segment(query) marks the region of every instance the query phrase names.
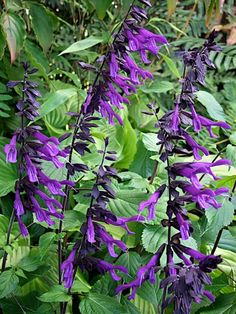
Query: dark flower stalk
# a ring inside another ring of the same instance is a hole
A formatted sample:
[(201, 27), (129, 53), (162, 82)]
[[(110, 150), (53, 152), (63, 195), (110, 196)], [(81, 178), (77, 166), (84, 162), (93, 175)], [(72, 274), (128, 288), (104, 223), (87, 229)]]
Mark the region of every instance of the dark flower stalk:
[[(118, 112), (123, 109), (122, 103), (128, 104), (129, 102), (126, 96), (128, 96), (136, 92), (136, 88), (147, 78), (152, 78), (152, 74), (137, 65), (132, 56), (133, 53), (139, 53), (141, 60), (144, 64), (150, 64), (147, 54), (150, 53), (157, 56), (161, 46), (167, 43), (166, 39), (161, 35), (157, 35), (140, 26), (141, 21), (147, 18), (145, 10), (139, 6), (135, 6), (133, 1), (120, 27), (114, 36), (113, 42), (110, 46), (106, 54), (96, 61), (101, 64), (98, 71), (95, 67), (87, 64), (81, 63), (82, 68), (89, 70), (95, 69), (97, 73), (94, 81), (88, 92), (87, 97), (78, 114), (74, 113), (69, 113), (76, 117), (75, 127), (73, 132), (72, 143), (70, 147), (69, 160), (67, 166), (67, 180), (76, 171), (86, 171), (85, 167), (80, 165), (76, 166), (72, 161), (72, 155), (74, 150), (83, 156), (85, 151), (89, 152), (89, 142), (93, 142), (90, 132), (90, 127), (96, 127), (96, 124), (88, 122), (99, 118), (93, 117), (94, 113), (99, 112), (103, 118), (107, 118), (110, 124), (114, 124), (116, 119), (122, 126), (123, 122)], [(99, 234), (100, 239), (104, 238), (103, 240), (109, 242), (109, 240), (104, 234), (100, 227), (92, 224), (90, 218), (87, 223), (90, 228), (90, 241), (94, 240), (93, 232)], [(122, 226), (127, 229), (126, 220), (118, 218), (115, 220), (105, 216), (102, 218), (107, 222)], [(66, 210), (68, 201), (69, 189), (66, 187), (63, 203), (62, 214)], [(62, 263), (62, 244), (59, 240), (58, 249), (59, 268)], [(138, 1), (143, 4), (151, 7), (150, 1)], [(59, 269), (59, 284), (62, 281), (61, 270)], [(58, 232), (62, 233), (62, 223), (61, 221)], [(107, 248), (112, 252), (112, 244)]]
[[(65, 195), (62, 189), (64, 185), (73, 186), (73, 183), (67, 180), (59, 181), (52, 179), (45, 174), (43, 170), (42, 163), (46, 161), (52, 163), (54, 167), (59, 168), (64, 166), (62, 159), (67, 157), (67, 153), (59, 148), (59, 141), (54, 137), (48, 137), (40, 132), (41, 128), (32, 123), (39, 114), (38, 110), (41, 106), (36, 99), (41, 96), (36, 83), (29, 80), (29, 76), (38, 70), (34, 68), (30, 69), (28, 63), (23, 63), (24, 73), (24, 77), (23, 81), (11, 81), (6, 85), (10, 88), (21, 87), (22, 97), (19, 101), (16, 106), (18, 110), (17, 114), (21, 120), (21, 126), (15, 132), (10, 142), (5, 147), (6, 158), (7, 162), (14, 163), (18, 162), (19, 178), (16, 183), (15, 200), (8, 232), (9, 237), (14, 219), (16, 216), (22, 236), (27, 237), (28, 231), (23, 222), (21, 217), (24, 215), (26, 210), (30, 210), (36, 217), (39, 222), (45, 222), (50, 226), (56, 223), (54, 219), (62, 219), (63, 215), (57, 212), (57, 209), (61, 209), (62, 205), (56, 198), (56, 196)], [(2, 269), (4, 271), (7, 255), (3, 259), (3, 265)], [(27, 124), (30, 120), (31, 124)]]
[[(168, 227), (168, 238), (165, 246), (166, 254), (166, 265), (164, 269), (166, 277), (161, 283), (160, 287), (164, 289), (163, 293), (162, 314), (170, 303), (174, 303), (174, 314), (190, 314), (192, 301), (199, 303), (205, 295), (213, 302), (214, 296), (203, 287), (207, 284), (211, 284), (211, 280), (208, 274), (223, 260), (218, 256), (212, 255), (205, 255), (181, 244), (181, 240), (187, 240), (193, 231), (185, 206), (193, 201), (199, 209), (204, 210), (212, 206), (217, 209), (222, 205), (215, 200), (215, 196), (227, 194), (228, 190), (224, 188), (214, 190), (202, 187), (200, 175), (209, 175), (215, 180), (219, 179), (213, 173), (212, 168), (221, 165), (229, 165), (230, 161), (221, 159), (211, 162), (198, 162), (202, 158), (201, 151), (205, 156), (209, 154), (206, 148), (198, 144), (188, 133), (189, 128), (193, 128), (194, 132), (199, 132), (204, 126), (208, 131), (211, 137), (215, 137), (211, 126), (218, 126), (226, 129), (230, 127), (224, 122), (215, 122), (197, 114), (194, 99), (199, 85), (204, 85), (207, 68), (214, 68), (209, 58), (209, 52), (221, 50), (214, 42), (217, 33), (212, 32), (202, 48), (183, 52), (179, 54), (183, 59), (184, 65), (184, 74), (181, 82), (182, 86), (181, 94), (177, 96), (174, 110), (167, 112), (155, 125), (160, 129), (157, 136), (161, 147), (160, 159), (167, 164), (168, 183), (167, 187), (169, 196), (166, 213), (168, 218), (162, 221), (163, 227)], [(149, 213), (148, 219), (155, 219), (155, 205), (166, 185), (159, 188), (147, 201), (140, 204), (139, 211), (148, 205)], [(124, 284), (117, 288), (118, 293), (130, 287), (133, 291), (130, 298), (134, 298), (136, 288), (144, 281), (148, 279), (149, 263), (140, 269), (145, 269), (143, 280), (137, 282), (137, 278), (128, 284)], [(170, 164), (170, 157), (176, 154), (187, 156), (192, 155), (196, 161)], [(158, 258), (157, 264), (152, 264), (152, 268), (155, 273), (160, 270)], [(159, 258), (164, 251), (163, 246), (157, 251)], [(153, 110), (156, 116), (157, 109), (148, 104), (148, 108)], [(176, 255), (182, 262), (176, 264), (174, 260)]]

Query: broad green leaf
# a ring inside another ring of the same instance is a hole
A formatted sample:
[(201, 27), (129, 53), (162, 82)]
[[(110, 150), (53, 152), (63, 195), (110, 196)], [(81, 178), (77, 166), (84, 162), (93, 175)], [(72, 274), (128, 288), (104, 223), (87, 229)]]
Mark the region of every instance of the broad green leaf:
[(132, 281), (135, 277), (137, 273), (138, 268), (141, 266), (142, 262), (141, 258), (138, 253), (130, 251), (130, 252), (125, 253), (120, 256), (116, 263), (118, 265), (122, 265), (126, 267), (128, 271), (129, 275), (121, 274), (122, 277), (125, 278), (126, 281)]
[(138, 213), (137, 211), (139, 203), (145, 199), (147, 195), (145, 192), (134, 190), (133, 191), (126, 189), (128, 190), (120, 190), (116, 191), (116, 198), (111, 200), (110, 201), (109, 206), (112, 212), (116, 215), (123, 217), (128, 217), (139, 214)]
[(8, 163), (6, 163), (6, 158), (5, 154), (3, 150), (4, 150), (3, 140), (4, 140), (4, 144), (10, 142), (10, 140), (1, 138), (0, 147), (0, 167), (1, 171), (0, 180), (0, 197), (7, 195), (9, 192), (13, 192), (15, 189), (15, 183), (18, 179), (17, 168), (16, 164)]
[(160, 54), (164, 60), (171, 72), (178, 78), (182, 77), (181, 76), (173, 60), (168, 57), (165, 55), (161, 53)]
[(236, 145), (236, 132), (233, 132), (230, 136), (229, 138), (230, 142), (234, 145)]
[(205, 91), (198, 91), (197, 93), (196, 91), (197, 100), (207, 109), (208, 113), (212, 119), (216, 120), (225, 121), (225, 115), (222, 107), (217, 101), (213, 95)]
[(39, 268), (39, 267), (42, 263), (40, 259), (40, 257), (38, 249), (32, 249), (29, 254), (19, 261), (18, 266), (19, 267), (25, 271), (27, 272), (31, 272), (34, 271)]
[(79, 307), (81, 314), (95, 314), (93, 313), (100, 314), (127, 314), (127, 313), (124, 306), (120, 304), (117, 300), (111, 297), (96, 293), (90, 293), (87, 297), (82, 300)]
[(43, 302), (53, 302), (51, 303), (58, 302), (68, 302), (71, 300), (71, 296), (67, 294), (67, 291), (63, 286), (59, 285), (55, 285), (50, 288), (49, 291), (41, 295), (38, 299)]
[(227, 144), (226, 153), (226, 157), (232, 161), (232, 165), (235, 166), (236, 166), (236, 146), (234, 146), (230, 144), (228, 146)]
[(96, 282), (92, 288), (91, 291), (91, 293), (96, 293), (113, 297), (115, 293), (115, 288), (117, 287), (117, 283), (111, 278), (110, 274), (106, 273), (106, 274), (102, 276), (100, 280), (96, 281)]
[(42, 260), (46, 254), (47, 254), (50, 249), (51, 246), (54, 242), (57, 235), (55, 233), (51, 232), (47, 232), (40, 237), (39, 242), (40, 251), (41, 259)]
[(234, 213), (234, 205), (228, 200), (224, 200), (221, 208), (216, 209), (212, 207), (207, 209), (205, 214), (207, 218), (208, 221), (205, 233), (205, 236), (208, 241), (211, 239), (215, 239), (215, 237), (220, 229), (228, 225), (232, 222)]
[(49, 113), (57, 108), (63, 104), (67, 101), (72, 97), (76, 95), (77, 92), (76, 89), (72, 88), (67, 88), (69, 89), (62, 89), (52, 93), (48, 95), (47, 99), (42, 105), (40, 109), (40, 115), (38, 119), (39, 119), (45, 116)]
[(142, 141), (139, 141), (137, 145), (137, 151), (133, 161), (131, 165), (130, 166), (129, 170), (136, 173), (140, 175), (144, 178), (150, 177), (154, 169), (155, 161), (150, 159), (151, 156), (153, 156), (153, 152), (147, 150), (144, 145)]
[(153, 305), (149, 302), (145, 300), (138, 295), (136, 294), (135, 300), (131, 302), (139, 309), (141, 314), (154, 314), (158, 313)]
[(161, 225), (148, 225), (144, 230), (142, 236), (142, 242), (144, 247), (146, 251), (151, 253), (155, 253), (163, 243), (166, 243), (167, 237), (167, 228), (163, 228), (163, 226)]
[(19, 15), (17, 15), (13, 13), (4, 13), (1, 18), (1, 22), (4, 33), (5, 33), (8, 46), (10, 53), (11, 58), (11, 62), (12, 64), (15, 60), (21, 48), (22, 48), (25, 36), (25, 27), (24, 22)]
[(76, 42), (60, 53), (60, 55), (67, 53), (74, 53), (85, 50), (94, 46), (104, 41), (104, 38), (102, 37), (95, 36), (91, 36)]
[(232, 314), (236, 313), (236, 295), (235, 293), (232, 293), (228, 294), (224, 294), (217, 297), (214, 303), (213, 303), (208, 307), (200, 311), (200, 314)]
[(127, 312), (127, 314), (141, 314), (140, 310), (132, 303), (125, 297), (122, 297), (121, 300), (121, 305), (122, 303), (125, 307)]
[(140, 288), (137, 289), (137, 294), (143, 299), (149, 302), (155, 306), (156, 307), (161, 304), (163, 290), (161, 289), (160, 288), (160, 283), (159, 274), (156, 275), (156, 280), (155, 284), (151, 284), (149, 281), (145, 281)]
[(158, 143), (157, 134), (153, 133), (144, 133), (142, 137), (142, 140), (144, 145), (148, 151), (156, 152), (156, 154), (158, 150), (157, 141)]
[(173, 89), (174, 87), (173, 83), (168, 81), (157, 80), (148, 84), (146, 84), (140, 87), (140, 91), (141, 90), (145, 93), (166, 93), (168, 91)]
[(53, 40), (53, 33), (51, 17), (48, 14), (45, 8), (40, 4), (34, 3), (30, 3), (30, 14), (32, 18), (32, 27), (37, 38), (40, 44), (44, 51), (47, 51), (51, 45)]
[(96, 11), (97, 14), (99, 19), (103, 20), (106, 14), (106, 10), (108, 9), (112, 2), (112, 0), (92, 0), (93, 3), (95, 7)]
[(8, 270), (0, 274), (0, 299), (6, 297), (16, 289), (19, 282), (19, 280), (14, 271), (11, 269), (12, 270)]

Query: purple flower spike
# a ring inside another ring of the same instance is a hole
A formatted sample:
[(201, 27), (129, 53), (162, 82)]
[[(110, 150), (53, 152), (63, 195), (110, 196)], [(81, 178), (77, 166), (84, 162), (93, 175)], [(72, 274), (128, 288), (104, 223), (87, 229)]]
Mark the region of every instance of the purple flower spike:
[(172, 119), (170, 124), (170, 128), (175, 132), (177, 132), (179, 128), (179, 105), (180, 104), (176, 103), (174, 113), (173, 111)]
[(37, 171), (36, 167), (34, 165), (28, 155), (25, 155), (25, 159), (27, 167), (27, 171), (29, 179), (29, 181), (35, 183), (33, 182), (38, 182)]
[(10, 143), (5, 146), (4, 151), (6, 155), (6, 161), (12, 163), (16, 163), (17, 161), (17, 151), (16, 144), (17, 136), (18, 135), (14, 134), (10, 142)]
[(188, 145), (192, 148), (194, 157), (197, 160), (199, 160), (203, 158), (199, 155), (198, 150), (201, 150), (207, 157), (209, 154), (209, 153), (207, 149), (203, 146), (200, 145), (194, 140), (193, 139), (187, 132), (183, 132), (183, 136), (185, 139)]
[(211, 137), (216, 137), (216, 135), (212, 132), (212, 128), (213, 126), (217, 126), (225, 129), (230, 129), (230, 127), (227, 123), (223, 122), (215, 122), (211, 120), (201, 116), (199, 116), (199, 119), (202, 126), (206, 127)]
[(28, 232), (28, 231), (26, 227), (23, 223), (20, 217), (20, 216), (17, 215), (17, 217), (16, 215), (18, 223), (20, 230), (20, 231), (23, 237), (27, 237), (29, 233)]
[(118, 217), (117, 218), (115, 221), (111, 219), (107, 219), (107, 223), (111, 224), (115, 226), (119, 226), (126, 230), (128, 234), (135, 234), (135, 232), (130, 231), (127, 225), (127, 223), (132, 222), (144, 222), (145, 220), (146, 219), (142, 216), (138, 215), (137, 216), (133, 216), (128, 218), (124, 218)]
[(120, 240), (116, 240), (101, 227), (99, 227), (98, 231), (98, 235), (104, 243), (106, 245), (107, 245), (109, 253), (112, 257), (116, 257), (118, 256), (115, 252), (114, 247), (115, 245), (119, 247), (122, 251), (126, 251), (127, 249), (126, 245)]

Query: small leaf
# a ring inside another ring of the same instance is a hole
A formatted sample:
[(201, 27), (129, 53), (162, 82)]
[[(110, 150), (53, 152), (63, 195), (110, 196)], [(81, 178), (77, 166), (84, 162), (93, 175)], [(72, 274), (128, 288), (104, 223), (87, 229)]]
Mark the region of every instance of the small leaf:
[(71, 296), (67, 294), (67, 291), (63, 286), (59, 285), (55, 285), (50, 288), (49, 291), (41, 295), (38, 299), (43, 302), (68, 302), (71, 300)]
[(108, 9), (112, 2), (112, 0), (92, 0), (93, 4), (94, 3), (96, 11), (97, 14), (99, 19), (103, 20), (106, 14), (106, 10)]
[(53, 40), (53, 34), (51, 17), (48, 14), (46, 10), (41, 4), (31, 3), (30, 4), (30, 14), (32, 18), (32, 27), (39, 42), (44, 51), (47, 51), (51, 45)]
[(147, 252), (154, 253), (156, 252), (162, 243), (166, 243), (167, 237), (167, 228), (163, 228), (163, 227), (161, 224), (160, 226), (156, 225), (148, 225), (144, 230), (142, 236), (142, 242), (144, 247)]
[(163, 81), (157, 80), (148, 85), (147, 84), (140, 87), (140, 91), (141, 90), (145, 93), (166, 93), (168, 91), (173, 89), (174, 87), (173, 83), (168, 81)]
[(170, 70), (177, 78), (181, 78), (181, 76), (173, 60), (168, 57), (165, 55), (161, 53), (159, 53), (162, 57)]
[(19, 282), (19, 280), (14, 271), (12, 270), (8, 270), (0, 274), (0, 299), (6, 297), (16, 289)]
[(67, 53), (74, 53), (85, 50), (94, 46), (98, 44), (99, 43), (103, 42), (104, 38), (102, 37), (94, 36), (90, 36), (73, 44), (59, 54), (60, 55)]
[(1, 21), (2, 27), (4, 32), (6, 36), (7, 42), (11, 57), (11, 62), (12, 64), (15, 60), (21, 48), (22, 48), (25, 36), (25, 27), (24, 22), (19, 15), (16, 15), (12, 13), (4, 13), (2, 16)]
[(205, 91), (197, 91), (196, 94), (198, 101), (207, 109), (208, 113), (212, 119), (223, 121), (225, 121), (225, 115), (222, 107), (217, 101), (212, 94), (209, 93)]
[(228, 146), (227, 144), (226, 153), (226, 157), (232, 161), (232, 166), (236, 166), (236, 146), (234, 146), (230, 144)]
[(127, 314), (127, 313), (124, 306), (120, 304), (117, 300), (111, 297), (96, 293), (90, 293), (87, 297), (82, 300), (79, 307), (81, 314), (95, 314), (93, 313), (100, 314)]

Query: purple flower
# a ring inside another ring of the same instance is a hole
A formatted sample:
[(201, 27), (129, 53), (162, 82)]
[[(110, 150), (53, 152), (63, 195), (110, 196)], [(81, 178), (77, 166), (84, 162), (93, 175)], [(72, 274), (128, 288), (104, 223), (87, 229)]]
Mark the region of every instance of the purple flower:
[(208, 188), (204, 189), (199, 189), (191, 185), (187, 184), (186, 185), (182, 187), (184, 191), (191, 196), (192, 201), (198, 203), (200, 207), (206, 209), (212, 206), (215, 208), (220, 208), (222, 205), (215, 200), (215, 198), (216, 196), (228, 193), (228, 189), (226, 188), (220, 188), (214, 191)]
[(4, 151), (6, 155), (6, 161), (12, 163), (16, 163), (17, 161), (17, 150), (16, 146), (17, 136), (18, 135), (14, 134), (10, 142), (10, 143), (5, 146)]
[(15, 193), (14, 208), (16, 211), (16, 215), (19, 216), (23, 215), (24, 213), (24, 209), (21, 199), (20, 194), (18, 188)]
[(87, 220), (87, 236), (88, 242), (93, 243), (95, 243), (96, 242), (95, 237), (94, 227), (91, 216), (89, 216)]
[(199, 116), (196, 112), (193, 104), (190, 104), (190, 108), (192, 115), (193, 122), (193, 126), (195, 131), (198, 132), (201, 130), (201, 125), (202, 127), (201, 121)]
[(202, 116), (199, 116), (199, 119), (202, 126), (206, 127), (211, 137), (216, 137), (216, 136), (212, 131), (212, 127), (215, 126), (222, 127), (220, 128), (230, 129), (230, 127), (227, 123), (223, 122), (215, 122), (209, 119)]
[(117, 74), (118, 74), (119, 68), (118, 61), (117, 63), (116, 57), (114, 53), (111, 53), (110, 56), (109, 66), (110, 70), (110, 75), (112, 78), (116, 78)]
[(17, 217), (16, 215), (18, 223), (20, 230), (20, 231), (23, 237), (27, 237), (28, 235), (29, 234), (27, 229), (23, 223), (20, 217), (20, 216), (17, 215)]
[(108, 247), (109, 254), (113, 257), (117, 257), (118, 256), (115, 252), (114, 247), (115, 245), (119, 247), (122, 251), (126, 251), (127, 249), (126, 245), (120, 240), (116, 240), (101, 227), (99, 226), (98, 230), (96, 230), (96, 232), (105, 245)]
[(175, 108), (173, 112), (172, 119), (170, 124), (170, 128), (175, 132), (177, 132), (179, 129), (179, 105), (180, 104), (176, 103)]
[(63, 273), (63, 279), (65, 283), (65, 288), (69, 288), (72, 286), (73, 282), (74, 270), (73, 271), (74, 260), (78, 249), (79, 248), (75, 245), (73, 249), (66, 260), (61, 264), (61, 269)]
[(116, 274), (115, 270), (118, 270), (126, 274), (128, 273), (128, 271), (124, 266), (120, 265), (115, 265), (111, 264), (104, 260), (98, 260), (97, 258), (97, 267), (99, 271), (103, 273), (104, 272), (109, 272), (113, 280), (117, 281), (121, 280), (121, 277)]
[(156, 215), (155, 214), (155, 206), (157, 203), (159, 199), (163, 193), (166, 187), (167, 186), (163, 185), (151, 195), (147, 201), (143, 201), (139, 204), (138, 211), (139, 212), (143, 211), (147, 206), (148, 210), (148, 220), (151, 220), (155, 219)]
[(176, 216), (180, 229), (181, 236), (183, 240), (187, 240), (189, 238), (190, 232), (190, 225), (188, 220), (184, 219), (180, 213), (176, 213)]
[(137, 215), (138, 216), (134, 216), (127, 218), (123, 217), (117, 217), (116, 220), (113, 220), (108, 218), (106, 221), (106, 222), (115, 226), (119, 226), (126, 230), (128, 234), (134, 234), (134, 232), (130, 231), (127, 225), (128, 222), (141, 222), (145, 221), (145, 218), (143, 216)]
[(137, 288), (141, 286), (143, 282), (149, 279), (149, 280), (153, 285), (155, 282), (155, 267), (158, 266), (161, 257), (163, 253), (165, 248), (165, 244), (162, 244), (158, 250), (153, 256), (147, 264), (143, 266), (138, 269), (136, 279), (128, 283), (124, 284), (123, 284), (117, 287), (116, 292), (117, 294), (124, 290), (131, 288), (132, 289), (132, 293), (131, 294), (128, 298), (129, 300), (135, 298)]
[(184, 132), (182, 133), (188, 145), (192, 148), (194, 157), (197, 160), (199, 160), (203, 158), (199, 155), (198, 150), (201, 150), (207, 157), (209, 154), (209, 153), (207, 149), (203, 146), (200, 145), (194, 140), (193, 139), (187, 132)]
[(109, 123), (112, 125), (114, 125), (114, 119), (115, 117), (122, 126), (123, 124), (123, 122), (121, 117), (112, 109), (110, 105), (106, 100), (100, 99), (99, 103), (100, 105), (100, 112), (103, 117), (108, 118)]
[(28, 175), (30, 183), (31, 182), (38, 182), (37, 171), (36, 167), (35, 166), (32, 162), (29, 156), (27, 155), (24, 156), (26, 163), (26, 168)]

